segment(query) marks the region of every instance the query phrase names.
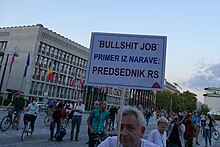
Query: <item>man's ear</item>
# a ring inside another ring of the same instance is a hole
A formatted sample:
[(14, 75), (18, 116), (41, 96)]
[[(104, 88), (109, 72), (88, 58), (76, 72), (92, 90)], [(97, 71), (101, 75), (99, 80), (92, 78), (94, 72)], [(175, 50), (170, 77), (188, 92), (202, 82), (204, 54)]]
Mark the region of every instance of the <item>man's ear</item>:
[(145, 127), (142, 127), (141, 130), (142, 137), (144, 135), (145, 131)]

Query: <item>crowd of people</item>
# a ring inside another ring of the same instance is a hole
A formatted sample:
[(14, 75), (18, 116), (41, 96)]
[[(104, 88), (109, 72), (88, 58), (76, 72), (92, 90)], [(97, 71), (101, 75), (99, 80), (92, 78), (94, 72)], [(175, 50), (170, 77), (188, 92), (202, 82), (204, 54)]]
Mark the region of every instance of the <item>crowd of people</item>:
[[(192, 147), (194, 138), (197, 145), (199, 145), (198, 137), (201, 127), (204, 129), (203, 137), (205, 138), (205, 144), (212, 146), (211, 137), (211, 129), (215, 122), (210, 115), (203, 115), (199, 116), (197, 111), (189, 112), (169, 113), (164, 109), (155, 111), (147, 108), (145, 110), (140, 104), (138, 107), (124, 106), (120, 109), (114, 106), (107, 109), (107, 101), (96, 101), (92, 110), (91, 110), (87, 119), (88, 131), (88, 137), (89, 139), (87, 143), (89, 147), (93, 147), (95, 143), (95, 138), (103, 136), (107, 137), (107, 131), (113, 130), (117, 128), (121, 128), (118, 130), (119, 136), (112, 136), (105, 139), (98, 147), (111, 147), (120, 144), (124, 147), (142, 147), (146, 146), (155, 147), (159, 146), (162, 147)], [(82, 120), (82, 116), (85, 111), (85, 106), (82, 99), (78, 99), (73, 105), (70, 101), (65, 102), (48, 99), (47, 106), (48, 104), (48, 111), (51, 115), (50, 134), (50, 140), (54, 140), (55, 128), (56, 125), (56, 131), (60, 130), (62, 126), (63, 118), (72, 119), (69, 139), (72, 140), (79, 141), (80, 129)], [(34, 132), (34, 126), (38, 113), (38, 108), (36, 104), (36, 99), (34, 99), (28, 104), (22, 96), (20, 92), (15, 92), (15, 99), (8, 106), (13, 106), (16, 111), (18, 128), (19, 129), (20, 116), (24, 111), (24, 122), (28, 119), (31, 123), (31, 131)], [(156, 128), (149, 133), (147, 139), (143, 139), (143, 137), (151, 116), (152, 116), (156, 124)], [(115, 124), (119, 125), (119, 118), (120, 120), (120, 126), (115, 127)]]

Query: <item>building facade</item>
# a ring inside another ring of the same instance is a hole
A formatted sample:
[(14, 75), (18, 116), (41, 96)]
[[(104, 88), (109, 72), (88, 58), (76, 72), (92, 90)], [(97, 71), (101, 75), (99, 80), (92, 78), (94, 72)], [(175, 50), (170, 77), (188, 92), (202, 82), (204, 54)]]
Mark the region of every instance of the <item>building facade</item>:
[(210, 111), (214, 112), (217, 111), (215, 112), (220, 112), (220, 106), (219, 108), (220, 100), (220, 88), (218, 87), (210, 87), (203, 89), (207, 92), (204, 94), (203, 93), (204, 99), (204, 104), (208, 105), (208, 108), (212, 109)]
[[(88, 54), (88, 49), (52, 31), (45, 28), (40, 24), (33, 26), (18, 27), (2, 28), (0, 30), (0, 46), (5, 55), (17, 51), (18, 57), (14, 59), (12, 66), (10, 65), (12, 56), (6, 66), (6, 71), (4, 76), (4, 80), (2, 86), (1, 93), (6, 92), (6, 89), (14, 89), (23, 91), (25, 96), (43, 98), (48, 96), (57, 99), (70, 99), (74, 100), (82, 96), (83, 91), (84, 93), (84, 87), (81, 87), (80, 84), (84, 79), (86, 70)], [(26, 77), (24, 77), (24, 72), (28, 55), (30, 51), (30, 64), (28, 67)], [(0, 75), (3, 76), (3, 72), (2, 68), (5, 64), (6, 60), (4, 60), (5, 56), (1, 56), (1, 70)], [(47, 77), (49, 67), (52, 67), (52, 72), (53, 74), (52, 79), (48, 80)], [(11, 67), (11, 72), (9, 75), (8, 69)]]
[[(75, 101), (80, 98), (83, 98), (87, 110), (92, 109), (93, 103), (97, 100), (106, 100), (109, 106), (113, 105), (120, 106), (121, 101), (121, 97), (123, 97), (123, 89), (114, 87), (94, 87), (83, 85), (87, 67), (89, 49), (46, 28), (41, 24), (30, 26), (9, 27), (0, 28), (0, 52), (5, 54), (0, 56), (0, 71), (1, 83), (0, 94), (6, 99), (11, 99), (12, 97), (9, 91), (18, 90), (22, 91), (24, 96), (30, 99), (34, 97), (41, 101), (45, 101), (49, 98), (53, 98), (59, 100), (68, 100)], [(141, 104), (142, 106), (151, 108), (156, 101), (155, 92), (149, 90), (129, 89), (125, 89), (124, 100), (125, 105), (137, 105)], [(12, 59), (15, 52), (18, 54), (18, 57), (14, 57), (14, 61), (12, 63)], [(49, 79), (47, 75), (52, 72), (52, 77)], [(30, 54), (29, 62), (27, 66), (28, 56)], [(27, 69), (26, 75), (24, 76), (25, 69)]]

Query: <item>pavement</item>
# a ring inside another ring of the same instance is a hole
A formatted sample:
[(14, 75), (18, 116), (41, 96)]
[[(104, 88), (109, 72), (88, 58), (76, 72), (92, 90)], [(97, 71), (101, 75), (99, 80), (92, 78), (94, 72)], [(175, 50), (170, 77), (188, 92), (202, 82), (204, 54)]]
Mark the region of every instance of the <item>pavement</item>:
[[(36, 134), (33, 141), (33, 138), (31, 141), (31, 139), (26, 142), (20, 142), (18, 143), (20, 136), (20, 134), (16, 134), (13, 130), (5, 132), (0, 132), (0, 146), (22, 146), (20, 147), (28, 146), (35, 147), (35, 145), (32, 144), (36, 142), (36, 147), (43, 146), (60, 146), (58, 147), (73, 145), (72, 142), (69, 141), (69, 132), (70, 126), (68, 127), (67, 134), (65, 137), (63, 142), (62, 143), (56, 142), (58, 143), (52, 142), (47, 142), (47, 140), (49, 136), (49, 131), (42, 123), (44, 117), (43, 116), (39, 116), (39, 117), (36, 124)], [(83, 115), (83, 120), (81, 126), (80, 141), (78, 142), (74, 142), (74, 147), (75, 145), (78, 147), (84, 147), (86, 146), (85, 142), (88, 140), (87, 131), (87, 127), (86, 120), (89, 114), (88, 115), (88, 112)], [(146, 140), (150, 131), (156, 128), (156, 122), (151, 118), (147, 127), (147, 129), (144, 136), (142, 137)], [(196, 145), (194, 140), (194, 147), (198, 147), (205, 146), (205, 139), (200, 134), (199, 136), (199, 140), (200, 146)], [(220, 147), (220, 139), (216, 140), (211, 139), (213, 144), (212, 147)], [(3, 114), (6, 114), (6, 107), (4, 106), (0, 106), (0, 111), (2, 111), (1, 116), (3, 116)], [(107, 133), (113, 134), (117, 134), (117, 130), (115, 129), (114, 131), (110, 131)], [(219, 131), (220, 129), (220, 121), (217, 121), (218, 126), (216, 127)], [(8, 143), (9, 141), (10, 143), (10, 144)], [(19, 132), (21, 131), (20, 129)]]

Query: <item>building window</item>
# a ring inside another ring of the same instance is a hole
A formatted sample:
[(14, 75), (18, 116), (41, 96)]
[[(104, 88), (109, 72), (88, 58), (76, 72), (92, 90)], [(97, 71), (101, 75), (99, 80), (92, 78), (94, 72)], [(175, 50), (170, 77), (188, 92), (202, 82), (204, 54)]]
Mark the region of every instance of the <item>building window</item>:
[(55, 49), (54, 52), (56, 60), (57, 58), (58, 60), (58, 49)]
[(69, 57), (69, 61), (71, 65), (73, 61), (72, 60), (72, 55), (70, 53)]
[(64, 51), (63, 54), (62, 60), (65, 62), (66, 54)]
[(47, 68), (47, 58), (44, 58), (44, 68)]
[(38, 49), (38, 53), (42, 53), (41, 52), (42, 43), (40, 41)]
[(49, 56), (50, 56), (50, 46), (47, 45), (46, 48), (46, 55)]
[(51, 56), (54, 57), (54, 49), (55, 48), (51, 47)]
[(70, 54), (66, 53), (66, 62), (69, 63), (69, 55)]
[(79, 62), (79, 58), (77, 56), (76, 58), (76, 66), (78, 66)]
[(58, 58), (60, 60), (62, 60), (62, 51), (59, 51)]
[(76, 61), (74, 60), (76, 60), (76, 56), (73, 55), (72, 60), (73, 65), (75, 65)]
[(41, 47), (42, 54), (45, 54), (45, 44), (42, 43), (42, 49)]

